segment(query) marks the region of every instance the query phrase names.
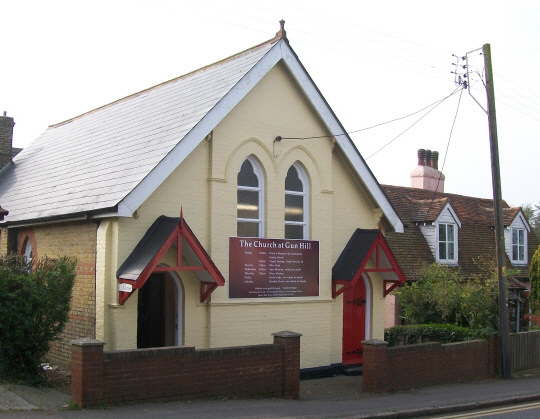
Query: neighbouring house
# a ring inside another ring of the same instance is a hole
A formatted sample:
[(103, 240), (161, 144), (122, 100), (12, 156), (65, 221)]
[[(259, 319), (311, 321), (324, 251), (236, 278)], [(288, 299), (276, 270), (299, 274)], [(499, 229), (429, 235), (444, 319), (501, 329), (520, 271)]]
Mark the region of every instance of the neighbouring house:
[(76, 280), (69, 322), (60, 341), (54, 344), (50, 354), (52, 362), (68, 364), (72, 339), (90, 337), (106, 342), (105, 350), (184, 345), (206, 348), (268, 343), (272, 332), (287, 330), (301, 333), (301, 368), (308, 369), (362, 363), (362, 340), (384, 337), (386, 294), (405, 279), (384, 238), (388, 232), (403, 232), (402, 222), (351, 140), (289, 44), (283, 26), (275, 38), (216, 63), (49, 127), (44, 133), (18, 155), (0, 177), (0, 202), (11, 211), (3, 220), (1, 249), (37, 257), (63, 255), (77, 257)]
[[(386, 238), (407, 280), (413, 280), (417, 277), (422, 266), (436, 262), (448, 266), (459, 267), (461, 273), (466, 276), (477, 274), (496, 266), (496, 257), (494, 228), (495, 224), (493, 200), (446, 193), (444, 191), (445, 176), (438, 170), (438, 153), (420, 149), (418, 153), (418, 164), (411, 172), (411, 187), (384, 185), (382, 187), (392, 205), (404, 223), (404, 234), (389, 233)], [(529, 276), (529, 263), (539, 244), (521, 208), (511, 208), (503, 201), (505, 235), (506, 265), (512, 275), (509, 279), (509, 305), (511, 324), (514, 331), (520, 331), (520, 322), (527, 308), (527, 296), (530, 289)], [(387, 326), (399, 324), (399, 311), (396, 307), (394, 296), (389, 296), (387, 300)]]

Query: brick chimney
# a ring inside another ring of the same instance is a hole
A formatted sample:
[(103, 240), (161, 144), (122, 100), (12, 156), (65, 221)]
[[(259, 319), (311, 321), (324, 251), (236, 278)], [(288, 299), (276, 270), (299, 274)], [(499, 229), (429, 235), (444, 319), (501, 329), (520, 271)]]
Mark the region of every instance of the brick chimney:
[(440, 192), (444, 192), (444, 186), (445, 176), (438, 169), (438, 152), (424, 149), (419, 149), (417, 153), (418, 157), (418, 165), (410, 172), (411, 182), (411, 187), (416, 188)]
[(13, 118), (6, 116), (6, 112), (4, 110), (3, 116), (0, 116), (0, 170), (6, 165), (10, 162), (15, 153), (12, 146), (13, 132), (13, 128), (15, 124)]

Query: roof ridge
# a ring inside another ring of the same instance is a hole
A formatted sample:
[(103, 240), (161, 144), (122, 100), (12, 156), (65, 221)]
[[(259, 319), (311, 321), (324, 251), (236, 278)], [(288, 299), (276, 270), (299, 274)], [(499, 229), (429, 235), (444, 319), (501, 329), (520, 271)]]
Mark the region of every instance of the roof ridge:
[(108, 103), (100, 106), (68, 119), (48, 126), (48, 128), (55, 128), (72, 122), (96, 111), (103, 109), (153, 90), (160, 87), (194, 75), (207, 70), (212, 67), (218, 66), (226, 62), (263, 47), (277, 42), (282, 38), (278, 32), (275, 37), (227, 57), (184, 74), (157, 84)]

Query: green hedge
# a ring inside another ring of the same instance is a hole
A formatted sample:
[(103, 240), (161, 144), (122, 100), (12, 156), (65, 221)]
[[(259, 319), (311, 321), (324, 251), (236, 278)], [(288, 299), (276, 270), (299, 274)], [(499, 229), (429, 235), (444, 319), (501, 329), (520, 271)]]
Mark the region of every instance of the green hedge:
[(443, 343), (447, 343), (478, 339), (484, 339), (489, 337), (494, 333), (493, 329), (480, 329), (474, 330), (464, 327), (448, 324), (420, 324), (416, 325), (408, 325), (396, 326), (385, 330), (384, 336), (385, 341), (389, 342), (389, 346), (407, 345), (421, 343), (427, 340), (432, 341), (437, 341)]
[(49, 349), (51, 341), (57, 339), (67, 320), (74, 281), (75, 261), (64, 258), (54, 259), (42, 259), (28, 266), (21, 258), (11, 258), (0, 261), (0, 341), (0, 379), (30, 383), (38, 383), (43, 380), (40, 365)]

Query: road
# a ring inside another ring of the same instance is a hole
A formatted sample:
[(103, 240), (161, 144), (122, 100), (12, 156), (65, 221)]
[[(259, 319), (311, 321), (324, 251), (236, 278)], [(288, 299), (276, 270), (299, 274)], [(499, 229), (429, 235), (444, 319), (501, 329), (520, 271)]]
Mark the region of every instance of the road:
[(458, 419), (481, 418), (496, 418), (500, 419), (504, 418), (535, 419), (540, 417), (540, 402), (535, 402), (531, 403), (525, 403), (507, 406), (496, 407), (488, 409), (478, 410), (462, 413), (439, 416), (431, 416), (430, 419)]

